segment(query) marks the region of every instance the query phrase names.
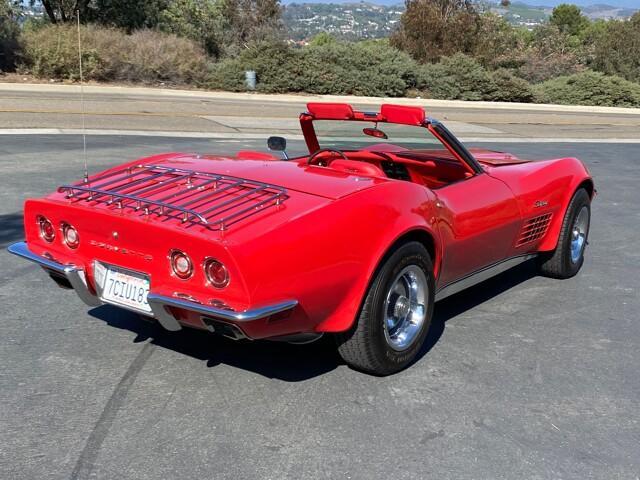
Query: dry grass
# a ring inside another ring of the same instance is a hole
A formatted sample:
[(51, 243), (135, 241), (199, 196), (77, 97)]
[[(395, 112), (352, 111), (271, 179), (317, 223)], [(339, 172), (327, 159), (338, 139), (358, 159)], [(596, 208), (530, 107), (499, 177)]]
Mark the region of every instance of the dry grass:
[[(83, 61), (84, 73), (86, 80), (149, 83), (164, 82), (174, 84), (196, 84), (202, 81), (208, 69), (208, 59), (202, 48), (191, 41), (174, 35), (148, 30), (141, 30), (129, 35), (121, 30), (94, 26), (82, 27)], [(48, 78), (77, 80), (79, 76), (78, 59), (77, 30), (72, 26), (48, 26), (36, 30), (24, 32), (22, 37), (23, 49), (23, 56), (20, 69), (40, 78)]]

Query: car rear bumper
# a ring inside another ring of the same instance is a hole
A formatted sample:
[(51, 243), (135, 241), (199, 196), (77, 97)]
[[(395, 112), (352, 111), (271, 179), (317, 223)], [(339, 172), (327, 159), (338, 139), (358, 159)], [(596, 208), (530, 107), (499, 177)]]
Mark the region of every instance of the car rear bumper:
[[(220, 330), (223, 335), (236, 339), (245, 338), (255, 338), (251, 331), (260, 330), (259, 337), (264, 337), (265, 322), (272, 316), (293, 310), (299, 303), (295, 300), (288, 300), (243, 311), (238, 311), (218, 308), (201, 304), (181, 298), (174, 298), (150, 292), (147, 298), (152, 311), (151, 315), (166, 329), (172, 331), (180, 330), (182, 326), (176, 317), (180, 318), (197, 316), (201, 320), (203, 327), (211, 331)], [(84, 270), (74, 265), (66, 265), (58, 262), (54, 259), (35, 254), (29, 249), (26, 242), (18, 242), (7, 247), (9, 252), (39, 265), (53, 277), (59, 285), (74, 289), (82, 301), (88, 305), (94, 307), (106, 304), (92, 290), (88, 284)]]

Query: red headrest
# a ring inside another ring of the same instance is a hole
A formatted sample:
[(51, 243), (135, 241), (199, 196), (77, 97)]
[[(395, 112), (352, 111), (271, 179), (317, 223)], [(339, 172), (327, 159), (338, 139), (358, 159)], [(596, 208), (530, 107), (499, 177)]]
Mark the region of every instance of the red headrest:
[(380, 114), (387, 122), (400, 124), (415, 125), (419, 126), (423, 124), (425, 119), (425, 112), (423, 108), (419, 107), (397, 105), (387, 104), (383, 104), (381, 107)]
[(308, 112), (318, 119), (339, 120), (348, 120), (354, 118), (354, 112), (351, 105), (342, 103), (308, 103), (307, 108)]

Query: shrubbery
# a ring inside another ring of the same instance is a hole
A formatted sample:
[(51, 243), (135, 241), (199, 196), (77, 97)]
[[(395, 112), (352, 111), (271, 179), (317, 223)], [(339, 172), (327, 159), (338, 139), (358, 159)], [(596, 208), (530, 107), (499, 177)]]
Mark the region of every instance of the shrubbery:
[(419, 89), (424, 91), (427, 97), (443, 99), (502, 101), (529, 102), (533, 100), (534, 94), (527, 82), (514, 76), (510, 71), (503, 69), (489, 71), (471, 57), (461, 54), (457, 54), (451, 57), (446, 57), (436, 64), (427, 64), (420, 67), (417, 85)]
[(330, 41), (325, 43), (313, 44), (301, 49), (294, 49), (280, 43), (259, 42), (242, 51), (237, 58), (224, 60), (215, 66), (209, 82), (211, 88), (239, 91), (244, 90), (244, 70), (256, 70), (259, 91), (270, 93), (303, 92), (318, 94), (346, 94), (373, 96), (400, 96), (415, 85), (417, 65), (409, 56), (389, 46), (386, 42), (378, 41), (351, 43)]
[[(82, 27), (81, 35), (83, 46), (83, 68), (85, 78), (89, 80), (137, 82), (147, 83), (160, 82), (179, 84), (200, 83), (204, 80), (207, 70), (208, 60), (201, 47), (189, 40), (172, 35), (149, 30), (138, 30), (128, 36), (122, 30), (93, 26)], [(71, 25), (53, 26), (27, 30), (22, 34), (23, 62), (21, 69), (41, 78), (57, 78), (75, 80), (79, 78), (77, 30)]]
[[(475, 57), (459, 53), (441, 59), (436, 63), (421, 63), (384, 41), (340, 42), (328, 35), (320, 35), (306, 47), (294, 47), (277, 40), (252, 41), (238, 50), (238, 54), (216, 62), (206, 54), (202, 46), (191, 40), (155, 30), (136, 30), (129, 34), (123, 30), (90, 25), (82, 28), (84, 74), (87, 80), (192, 85), (231, 91), (245, 91), (245, 70), (256, 70), (258, 91), (269, 93), (303, 92), (307, 93), (393, 97), (411, 95), (427, 98), (521, 102), (540, 102), (587, 105), (640, 106), (640, 84), (619, 77), (594, 72), (583, 67), (576, 73), (576, 61), (560, 42), (570, 42), (556, 27), (545, 27), (554, 34), (558, 44), (538, 42), (536, 48), (492, 56), (488, 46), (485, 55)], [(76, 27), (67, 24), (24, 28), (20, 36), (21, 70), (42, 78), (77, 80), (79, 75)], [(5, 35), (1, 40), (17, 41), (16, 35)], [(507, 44), (519, 44), (524, 40), (513, 37)], [(497, 45), (497, 40), (488, 40), (488, 45)], [(629, 73), (635, 67), (629, 63)], [(541, 31), (531, 35), (542, 35)]]
[(640, 107), (640, 84), (635, 83), (616, 76), (607, 76), (598, 72), (586, 71), (574, 75), (561, 77), (546, 81), (536, 86), (536, 90), (540, 101), (547, 103), (569, 104), (576, 105), (593, 105), (627, 107)]

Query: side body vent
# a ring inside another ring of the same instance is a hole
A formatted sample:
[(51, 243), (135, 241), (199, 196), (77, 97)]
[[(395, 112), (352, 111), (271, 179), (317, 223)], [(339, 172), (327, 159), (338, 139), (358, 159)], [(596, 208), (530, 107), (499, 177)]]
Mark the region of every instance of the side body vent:
[(552, 215), (551, 212), (526, 220), (515, 245), (518, 247), (539, 239), (544, 236), (549, 226)]

